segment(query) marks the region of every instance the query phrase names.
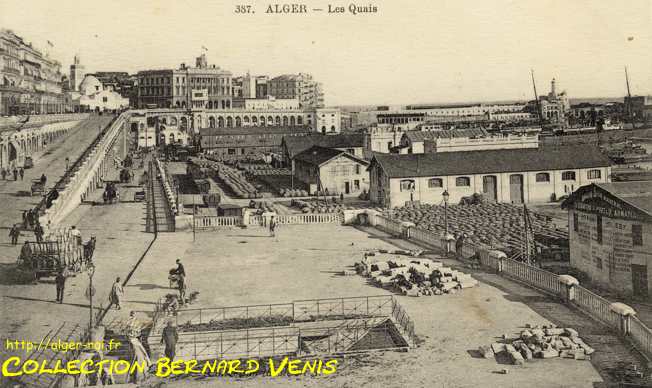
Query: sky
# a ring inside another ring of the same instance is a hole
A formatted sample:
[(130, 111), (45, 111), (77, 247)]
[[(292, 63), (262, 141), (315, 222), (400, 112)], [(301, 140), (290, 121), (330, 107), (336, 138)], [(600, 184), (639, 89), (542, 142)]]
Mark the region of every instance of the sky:
[[(624, 67), (628, 66), (632, 94), (652, 94), (652, 0), (605, 1), (585, 0), (384, 0), (353, 3), (362, 6), (374, 5), (378, 12), (362, 14), (314, 12), (312, 8), (349, 7), (346, 1), (300, 0), (295, 4), (305, 4), (309, 12), (305, 14), (267, 14), (267, 7), (274, 1), (130, 0), (97, 1), (0, 0), (0, 27), (11, 29), (61, 62), (65, 73), (77, 52), (88, 71), (136, 71), (177, 67), (181, 63), (194, 64), (194, 58), (207, 48), (208, 61), (237, 75), (246, 73), (274, 75), (307, 72), (323, 83), (327, 105), (358, 105), (520, 100), (533, 99), (530, 70), (534, 69), (539, 94), (548, 93), (552, 77), (557, 79), (558, 89), (567, 90), (570, 97), (623, 97), (626, 93)], [(235, 4), (251, 4), (255, 14), (235, 14)]]

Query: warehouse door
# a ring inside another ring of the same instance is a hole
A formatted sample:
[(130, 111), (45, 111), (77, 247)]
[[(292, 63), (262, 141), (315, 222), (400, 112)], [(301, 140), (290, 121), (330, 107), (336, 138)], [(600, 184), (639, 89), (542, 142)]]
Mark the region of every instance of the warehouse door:
[(648, 297), (647, 265), (641, 265), (631, 264), (632, 280), (633, 292), (635, 296), (639, 296)]
[(483, 176), (483, 194), (486, 199), (495, 203), (497, 199), (497, 180), (496, 176)]
[(510, 176), (510, 201), (513, 203), (524, 203), (523, 188), (523, 175), (516, 174)]

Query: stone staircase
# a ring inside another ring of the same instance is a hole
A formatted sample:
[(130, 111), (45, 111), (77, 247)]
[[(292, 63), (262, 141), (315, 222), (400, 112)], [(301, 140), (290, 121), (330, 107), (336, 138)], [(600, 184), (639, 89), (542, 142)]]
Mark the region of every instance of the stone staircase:
[[(321, 331), (321, 336), (317, 339), (304, 341), (306, 349), (309, 353), (321, 354), (338, 353), (348, 351), (371, 332), (379, 327), (383, 327), (390, 319), (386, 317), (376, 317), (374, 318), (365, 318), (345, 321), (336, 326), (319, 329), (311, 329), (317, 331)], [(302, 338), (305, 332), (306, 331), (302, 331)]]
[[(76, 350), (66, 352), (53, 350), (45, 345), (55, 343), (60, 340), (62, 342), (70, 342), (85, 341), (86, 333), (86, 329), (78, 324), (63, 323), (60, 327), (53, 332), (49, 332), (43, 339), (43, 345), (32, 352), (26, 359), (35, 360), (40, 364), (46, 360), (49, 367), (53, 367), (60, 359), (62, 363), (76, 358), (80, 352)], [(44, 374), (35, 373), (37, 374), (25, 375), (21, 376), (20, 383), (24, 384), (28, 387), (55, 387), (64, 375)]]

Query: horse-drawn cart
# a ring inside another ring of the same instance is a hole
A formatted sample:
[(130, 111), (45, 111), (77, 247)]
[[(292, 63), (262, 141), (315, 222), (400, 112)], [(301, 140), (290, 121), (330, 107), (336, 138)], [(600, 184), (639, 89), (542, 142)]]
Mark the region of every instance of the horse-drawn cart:
[(45, 183), (44, 183), (40, 180), (33, 180), (31, 184), (31, 194), (32, 196), (37, 193), (42, 196), (45, 192)]

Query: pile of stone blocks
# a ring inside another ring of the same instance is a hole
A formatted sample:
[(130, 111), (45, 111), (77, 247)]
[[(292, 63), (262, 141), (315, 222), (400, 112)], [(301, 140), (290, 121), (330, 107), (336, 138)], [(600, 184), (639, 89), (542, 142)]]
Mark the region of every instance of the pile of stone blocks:
[(405, 295), (412, 296), (424, 296), (448, 294), (453, 294), (458, 290), (477, 286), (478, 282), (468, 274), (445, 266), (440, 262), (427, 259), (415, 259), (413, 253), (400, 251), (401, 257), (397, 257), (398, 252), (394, 252), (392, 256), (372, 255), (366, 254), (363, 260), (355, 265), (356, 271), (363, 276), (370, 277), (372, 283), (380, 287), (393, 289)]
[(552, 325), (539, 327), (539, 326), (530, 327), (528, 324), (525, 330), (522, 330), (518, 338), (509, 339), (504, 336), (505, 340), (503, 343), (498, 342), (494, 343), (490, 346), (480, 346), (478, 351), (484, 358), (490, 358), (500, 353), (505, 353), (514, 365), (522, 365), (526, 361), (535, 358), (540, 358), (545, 359), (558, 357), (562, 358), (578, 360), (590, 360), (590, 355), (596, 351), (583, 341), (580, 337), (577, 331), (571, 328), (559, 328)]

